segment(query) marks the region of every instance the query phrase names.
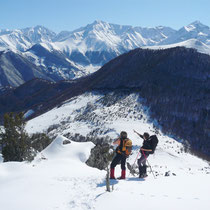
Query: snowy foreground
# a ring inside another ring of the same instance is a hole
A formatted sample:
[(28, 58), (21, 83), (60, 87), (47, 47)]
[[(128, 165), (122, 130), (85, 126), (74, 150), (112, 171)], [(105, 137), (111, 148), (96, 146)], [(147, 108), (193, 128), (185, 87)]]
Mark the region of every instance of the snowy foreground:
[[(147, 109), (140, 104), (141, 100), (138, 95), (133, 94), (122, 98), (119, 97), (111, 104), (106, 105), (106, 101), (110, 102), (110, 95), (90, 94), (84, 94), (65, 103), (61, 106), (50, 111), (28, 122), (26, 128), (29, 133), (45, 131), (51, 126), (56, 125), (60, 126), (50, 132), (59, 136), (30, 163), (11, 162), (3, 163), (0, 155), (0, 210), (80, 210), (84, 209), (109, 210), (115, 209), (126, 210), (130, 209), (159, 210), (210, 210), (210, 204), (209, 194), (210, 184), (210, 167), (207, 162), (184, 152), (181, 144), (173, 139), (164, 135), (159, 130), (157, 135), (159, 140), (159, 143), (155, 153), (148, 158), (154, 172), (157, 175), (155, 179), (148, 168), (149, 176), (144, 180), (132, 176), (127, 169), (127, 180), (112, 180), (113, 192), (107, 192), (105, 180), (106, 172), (88, 166), (84, 163), (88, 158), (90, 154), (90, 150), (94, 147), (94, 143), (88, 142), (79, 143), (71, 140), (70, 144), (62, 144), (65, 139), (64, 135), (70, 133), (79, 133), (85, 136), (95, 129), (99, 131), (106, 131), (107, 135), (114, 139), (121, 130), (127, 131), (129, 137), (133, 143), (133, 150), (132, 154), (127, 160), (132, 166), (135, 161), (142, 141), (133, 131), (133, 128), (141, 133), (146, 132), (153, 134), (157, 132), (147, 118)], [(116, 177), (120, 176), (120, 167), (116, 166)], [(166, 172), (169, 176), (165, 176)]]
[[(151, 173), (145, 181), (131, 175), (125, 180), (115, 181), (111, 181), (114, 188), (112, 192), (106, 192), (105, 181), (105, 171), (101, 171), (87, 166), (85, 162), (90, 153), (90, 149), (94, 146), (91, 142), (82, 143), (72, 142), (63, 146), (64, 137), (60, 136), (41, 153), (37, 156), (36, 160), (31, 163), (24, 163), (12, 162), (0, 164), (0, 205), (2, 210), (52, 210), (57, 209), (61, 210), (78, 209), (95, 209), (99, 210), (116, 209), (139, 209), (186, 210), (196, 210), (200, 209), (205, 210), (210, 210), (209, 194), (210, 184), (210, 174), (207, 174), (209, 170), (207, 163), (187, 154), (180, 155), (180, 157), (168, 154), (162, 151), (158, 151), (154, 156), (150, 156), (150, 162), (153, 167), (154, 171), (162, 172), (167, 171), (166, 167), (160, 168), (160, 164), (167, 164), (177, 174), (166, 177), (162, 175), (157, 176), (155, 180)], [(132, 163), (135, 160), (137, 151), (135, 151), (128, 161)], [(116, 174), (120, 175), (119, 165), (117, 167)], [(184, 170), (186, 166), (188, 170)], [(127, 169), (127, 176), (129, 174)]]

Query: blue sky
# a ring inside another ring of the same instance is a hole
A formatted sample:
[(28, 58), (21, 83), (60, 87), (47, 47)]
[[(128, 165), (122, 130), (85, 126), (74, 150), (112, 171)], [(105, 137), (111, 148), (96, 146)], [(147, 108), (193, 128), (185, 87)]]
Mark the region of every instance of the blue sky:
[(169, 26), (175, 29), (179, 29), (183, 26), (191, 23), (196, 20), (200, 21), (204, 24), (210, 26), (210, 0), (0, 0), (0, 29), (17, 29), (39, 25), (42, 25), (58, 33), (63, 30), (71, 31), (85, 25), (94, 22), (94, 20), (102, 20), (110, 23), (114, 23), (122, 25), (127, 25), (147, 27), (152, 27), (161, 25), (165, 26)]

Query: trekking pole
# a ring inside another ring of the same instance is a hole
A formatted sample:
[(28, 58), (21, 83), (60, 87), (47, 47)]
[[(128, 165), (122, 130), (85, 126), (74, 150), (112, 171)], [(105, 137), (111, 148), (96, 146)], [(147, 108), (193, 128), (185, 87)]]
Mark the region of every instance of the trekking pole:
[(135, 163), (140, 153), (140, 151), (139, 151), (135, 160), (132, 166), (131, 165), (131, 169), (128, 176), (129, 177), (132, 169), (133, 169)]
[(143, 150), (142, 151), (142, 152), (146, 160), (148, 165), (149, 165), (151, 171), (154, 177), (155, 180), (156, 178), (152, 169), (151, 165), (150, 165), (148, 160)]

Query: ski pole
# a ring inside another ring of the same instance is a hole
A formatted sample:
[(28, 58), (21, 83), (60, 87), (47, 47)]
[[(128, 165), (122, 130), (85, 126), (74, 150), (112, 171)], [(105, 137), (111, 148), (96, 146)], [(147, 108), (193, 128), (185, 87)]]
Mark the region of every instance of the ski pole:
[(152, 169), (151, 165), (150, 165), (148, 160), (143, 150), (142, 151), (142, 152), (146, 160), (148, 165), (149, 165), (151, 171), (155, 179), (156, 179), (156, 178)]

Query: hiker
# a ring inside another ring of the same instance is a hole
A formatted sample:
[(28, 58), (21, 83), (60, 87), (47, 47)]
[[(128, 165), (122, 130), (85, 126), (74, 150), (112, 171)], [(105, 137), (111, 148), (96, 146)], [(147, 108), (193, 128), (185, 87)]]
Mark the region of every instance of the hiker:
[(154, 149), (155, 149), (152, 144), (152, 142), (149, 134), (146, 132), (142, 135), (140, 134), (134, 130), (135, 133), (137, 134), (144, 140), (143, 143), (142, 147), (140, 148), (141, 156), (138, 160), (139, 172), (139, 178), (143, 178), (147, 177), (147, 168), (146, 161), (149, 156), (149, 154), (153, 154), (154, 152), (153, 148)]
[(118, 147), (116, 149), (116, 155), (113, 160), (110, 167), (110, 179), (115, 179), (114, 172), (116, 165), (120, 163), (121, 161), (121, 177), (118, 179), (125, 179), (126, 173), (126, 166), (125, 168), (126, 158), (130, 155), (132, 148), (132, 142), (131, 140), (127, 138), (127, 133), (124, 131), (122, 131), (119, 138), (113, 142), (114, 145), (118, 145)]

